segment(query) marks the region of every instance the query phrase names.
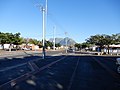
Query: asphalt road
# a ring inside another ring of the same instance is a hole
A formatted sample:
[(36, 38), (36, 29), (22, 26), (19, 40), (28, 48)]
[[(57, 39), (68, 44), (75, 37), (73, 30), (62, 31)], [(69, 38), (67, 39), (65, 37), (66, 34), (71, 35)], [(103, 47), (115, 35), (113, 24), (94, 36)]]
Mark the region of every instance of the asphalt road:
[[(117, 73), (116, 68), (117, 68), (115, 62), (116, 57), (96, 56), (83, 56), (69, 55), (67, 56), (55, 56), (57, 57), (47, 59), (43, 61), (34, 61), (38, 68), (42, 69), (41, 70), (33, 74), (29, 77), (16, 84), (12, 87), (5, 89), (4, 90), (44, 90), (120, 90), (120, 74)], [(51, 63), (50, 65), (47, 64)], [(52, 63), (53, 61), (55, 63)]]
[[(42, 59), (42, 53), (35, 53), (31, 54), (27, 53), (25, 54), (21, 55), (23, 54), (18, 55), (20, 54), (16, 54), (9, 56), (5, 56), (5, 54), (3, 59), (3, 57), (1, 58), (0, 59), (0, 71), (6, 68), (8, 68), (15, 67), (16, 65), (16, 67), (21, 66), (24, 64), (25, 64), (30, 61), (34, 60), (38, 60)], [(64, 52), (65, 51), (46, 51), (46, 58), (48, 58), (54, 56), (55, 56)]]

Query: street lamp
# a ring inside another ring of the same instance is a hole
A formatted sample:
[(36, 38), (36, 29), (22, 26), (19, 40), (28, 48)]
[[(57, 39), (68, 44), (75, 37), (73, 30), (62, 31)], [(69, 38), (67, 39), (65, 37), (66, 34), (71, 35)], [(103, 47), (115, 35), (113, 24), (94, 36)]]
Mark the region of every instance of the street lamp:
[[(42, 6), (38, 4), (35, 6), (39, 6), (41, 11), (42, 11), (42, 43), (43, 47), (42, 54), (43, 59), (45, 59), (45, 32), (47, 19), (47, 0), (46, 0), (46, 4), (45, 8)], [(46, 17), (45, 15), (46, 12)]]
[(42, 9), (42, 19), (43, 17), (42, 23), (42, 27), (43, 31), (42, 35), (43, 43), (42, 42), (43, 48), (43, 50), (42, 55), (44, 60), (45, 58), (45, 8), (44, 7), (40, 8)]
[[(47, 5), (48, 1), (46, 0), (46, 1), (45, 5), (46, 3), (45, 7), (46, 8), (42, 7), (42, 13), (43, 17), (42, 15), (43, 19), (42, 22), (43, 20), (43, 36), (42, 34), (43, 38), (43, 53), (42, 51), (43, 55), (42, 53), (43, 59), (45, 59), (45, 35), (46, 31), (47, 19)], [(46, 17), (45, 15), (46, 12)]]

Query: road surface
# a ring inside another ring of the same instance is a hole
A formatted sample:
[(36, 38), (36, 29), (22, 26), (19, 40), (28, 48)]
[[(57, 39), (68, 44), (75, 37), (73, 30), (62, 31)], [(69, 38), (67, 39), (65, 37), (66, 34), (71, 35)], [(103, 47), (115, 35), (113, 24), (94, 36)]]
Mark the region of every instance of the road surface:
[[(44, 59), (46, 60), (31, 60), (30, 62), (22, 66), (23, 67), (19, 66), (3, 71), (1, 71), (0, 82), (0, 90), (44, 90), (120, 90), (120, 74), (118, 74), (116, 70), (117, 69), (116, 62), (116, 58), (118, 57), (106, 56), (99, 56), (87, 55), (83, 55), (67, 54), (69, 55), (64, 55), (56, 56), (49, 58)], [(32, 57), (34, 57), (33, 55), (31, 58), (32, 59)], [(12, 73), (12, 74), (10, 73), (11, 71)]]

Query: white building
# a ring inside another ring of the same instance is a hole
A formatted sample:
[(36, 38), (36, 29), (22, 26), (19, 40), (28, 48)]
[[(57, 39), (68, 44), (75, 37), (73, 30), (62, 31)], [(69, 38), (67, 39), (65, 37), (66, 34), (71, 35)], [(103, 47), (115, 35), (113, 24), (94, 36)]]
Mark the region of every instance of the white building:
[(4, 48), (3, 47), (0, 43), (0, 50)]

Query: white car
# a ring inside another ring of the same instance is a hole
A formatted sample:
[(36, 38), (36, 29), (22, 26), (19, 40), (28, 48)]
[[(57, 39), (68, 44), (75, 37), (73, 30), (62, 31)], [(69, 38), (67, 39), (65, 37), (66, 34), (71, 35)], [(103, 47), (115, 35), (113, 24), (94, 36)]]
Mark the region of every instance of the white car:
[(22, 48), (22, 50), (25, 50), (28, 51), (32, 49), (28, 48)]
[(72, 53), (76, 50), (72, 49), (68, 49), (69, 54), (70, 53)]

